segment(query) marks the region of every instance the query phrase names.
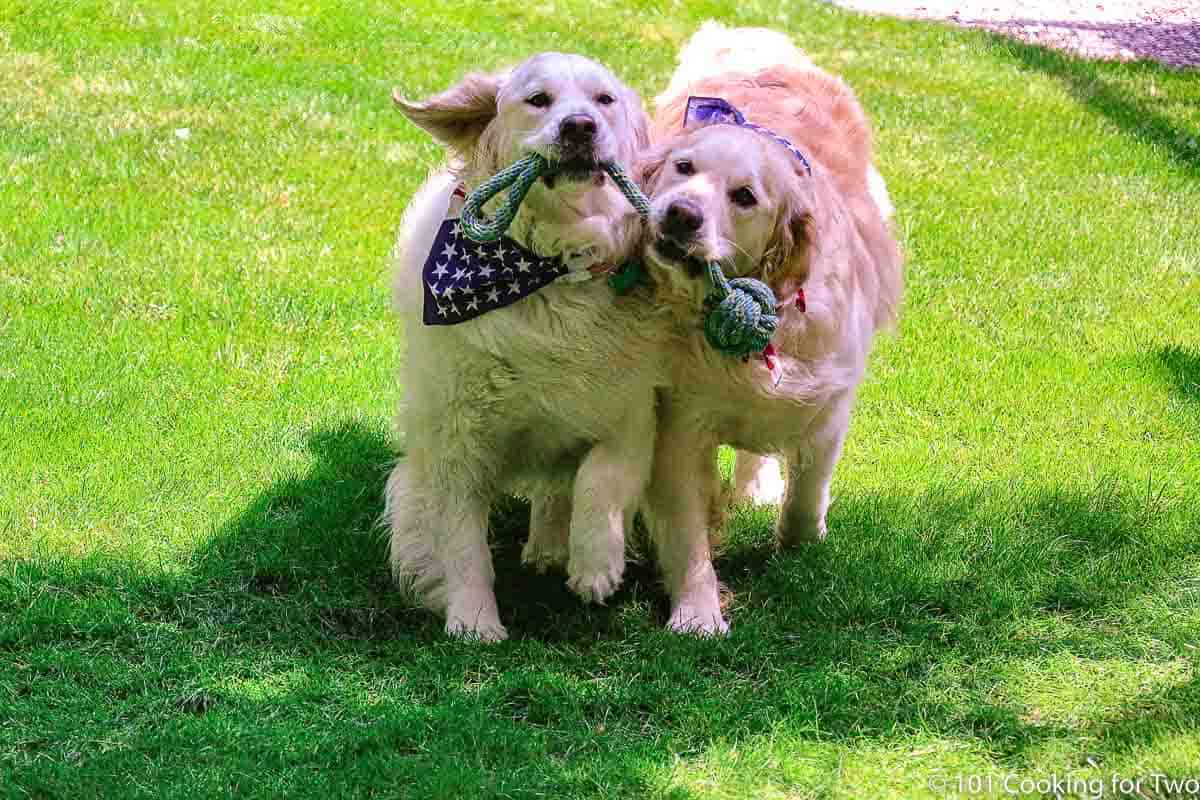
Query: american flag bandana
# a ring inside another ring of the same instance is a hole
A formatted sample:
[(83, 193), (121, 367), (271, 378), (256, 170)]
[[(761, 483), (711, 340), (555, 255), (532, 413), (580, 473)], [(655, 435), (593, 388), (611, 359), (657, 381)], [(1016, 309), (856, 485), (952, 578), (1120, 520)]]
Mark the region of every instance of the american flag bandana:
[(718, 123), (731, 124), (753, 130), (767, 136), (787, 148), (803, 165), (808, 175), (813, 174), (810, 163), (800, 150), (787, 139), (766, 128), (747, 121), (739, 110), (723, 99), (709, 97), (689, 96), (683, 124), (685, 128), (692, 124), (714, 124)]
[(423, 320), (425, 325), (453, 325), (470, 320), (490, 311), (510, 305), (568, 274), (569, 270), (558, 257), (552, 259), (539, 256), (506, 236), (487, 244), (472, 242), (460, 228), (458, 216), (465, 191), (460, 187), (455, 193), (447, 218), (441, 224), (422, 270), (424, 289)]

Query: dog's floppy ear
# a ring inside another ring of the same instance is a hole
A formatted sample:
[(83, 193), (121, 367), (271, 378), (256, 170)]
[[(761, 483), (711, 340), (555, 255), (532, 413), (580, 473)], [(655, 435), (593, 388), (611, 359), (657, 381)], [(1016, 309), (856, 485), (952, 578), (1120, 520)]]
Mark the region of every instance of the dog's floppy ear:
[(670, 151), (669, 142), (652, 148), (642, 149), (639, 153), (635, 171), (636, 179), (646, 193), (652, 192)]
[(644, 108), (640, 94), (630, 89), (626, 89), (627, 99), (626, 106), (634, 141), (638, 152), (643, 151), (650, 147), (651, 142), (649, 132), (649, 120)]
[(640, 95), (631, 89), (621, 85), (620, 92), (622, 99), (621, 107), (624, 116), (623, 129), (618, 137), (618, 157), (623, 167), (636, 168), (642, 152), (650, 146), (649, 123)]
[(820, 246), (820, 225), (812, 211), (812, 204), (804, 199), (812, 188), (799, 183), (810, 179), (797, 174), (780, 209), (763, 262), (763, 275), (773, 284), (791, 283), (802, 284), (807, 277), (809, 262), (815, 248)]
[(500, 77), (481, 73), (471, 73), (455, 86), (424, 101), (417, 102), (406, 99), (397, 88), (393, 93), (393, 98), (400, 111), (411, 121), (432, 135), (436, 140), (460, 153), (465, 153), (473, 149), (486, 127), (498, 115), (497, 98), (501, 83)]

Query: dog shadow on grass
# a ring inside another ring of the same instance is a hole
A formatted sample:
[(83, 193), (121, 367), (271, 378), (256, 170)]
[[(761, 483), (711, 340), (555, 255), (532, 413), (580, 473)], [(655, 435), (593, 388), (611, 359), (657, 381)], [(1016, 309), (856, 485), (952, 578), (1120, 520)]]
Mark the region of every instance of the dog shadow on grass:
[[(717, 559), (717, 571), (729, 589), (734, 622), (782, 621), (785, 630), (868, 624), (934, 626), (965, 616), (986, 622), (1022, 614), (1067, 614), (1105, 607), (1139, 596), (1148, 586), (1110, 568), (1113, 561), (1147, 560), (1142, 578), (1153, 576), (1169, 552), (1160, 544), (1152, 554), (1143, 533), (1168, 500), (1159, 495), (1136, 497), (1102, 485), (1089, 495), (1075, 491), (998, 486), (985, 488), (931, 487), (918, 496), (862, 494), (839, 498), (830, 515), (831, 540), (823, 545), (778, 552), (773, 542), (771, 510), (742, 511), (735, 515)], [(318, 430), (307, 439), (315, 460), (305, 474), (275, 482), (227, 524), (197, 553), (194, 580), (202, 596), (206, 587), (232, 615), (242, 614), (247, 622), (267, 618), (301, 638), (369, 642), (442, 639), (441, 620), (402, 597), (392, 583), (386, 564), (386, 531), (380, 524), (385, 479), (396, 456), (382, 431), (356, 421)], [(512, 498), (499, 502), (491, 517), (491, 538), (500, 612), (513, 637), (548, 642), (592, 642), (657, 629), (666, 618), (668, 601), (644, 542), (630, 558), (623, 587), (605, 606), (585, 606), (566, 589), (562, 574), (539, 574), (519, 563), (528, 523), (528, 503)], [(1186, 396), (1195, 397), (1196, 358), (1180, 350), (1164, 350), (1162, 355)]]
[[(1165, 550), (1150, 558), (1141, 535), (1164, 498), (1135, 498), (1101, 487), (1093, 494), (1043, 489), (1028, 495), (1012, 487), (929, 489), (918, 497), (865, 495), (840, 498), (830, 514), (831, 540), (824, 545), (777, 553), (771, 530), (773, 512), (761, 510), (736, 514), (717, 558), (717, 571), (730, 590), (733, 620), (783, 617), (791, 626), (928, 623), (966, 615), (994, 619), (1013, 614), (1064, 613), (1107, 606), (1145, 590), (1145, 585), (1104, 567), (1117, 558), (1147, 557), (1157, 569)], [(386, 562), (386, 529), (380, 525), (384, 484), (395, 454), (382, 430), (352, 421), (315, 431), (307, 440), (315, 459), (305, 474), (276, 481), (218, 531), (196, 555), (191, 596), (209, 599), (240, 636), (260, 631), (278, 643), (280, 631), (314, 642), (341, 640), (382, 645), (392, 641), (442, 639), (441, 620), (404, 598), (392, 584)], [(662, 624), (669, 609), (657, 569), (643, 544), (628, 563), (624, 585), (606, 606), (585, 606), (566, 589), (563, 574), (539, 574), (519, 563), (528, 523), (528, 503), (511, 497), (496, 505), (491, 518), (491, 538), (501, 614), (513, 637), (549, 642), (584, 642), (616, 638)], [(1195, 399), (1196, 358), (1175, 348), (1161, 354), (1185, 395)], [(263, 618), (272, 620), (271, 631), (261, 631)]]
[[(357, 421), (315, 430), (306, 441), (314, 460), (305, 474), (276, 481), (216, 532), (195, 556), (193, 597), (209, 598), (231, 622), (238, 613), (253, 624), (232, 626), (240, 636), (252, 636), (258, 631), (281, 643), (280, 631), (314, 639), (381, 643), (401, 639), (441, 638), (441, 621), (400, 594), (390, 579), (386, 552), (387, 530), (381, 523), (384, 487), (388, 473), (397, 456), (382, 430)], [(559, 640), (602, 633), (612, 617), (611, 609), (583, 614), (580, 602), (566, 589), (564, 576), (537, 573), (520, 565), (520, 551), (528, 529), (528, 503), (514, 497), (500, 501), (491, 515), (493, 557), (503, 613), (517, 631)], [(261, 630), (254, 620), (273, 619), (270, 632)], [(636, 564), (630, 573), (640, 574)]]
[[(304, 776), (323, 776), (351, 794), (386, 777), (410, 788), (413, 796), (630, 796), (643, 793), (684, 760), (718, 759), (726, 744), (749, 747), (781, 739), (826, 753), (829, 776), (837, 776), (842, 758), (835, 750), (913, 730), (937, 739), (972, 742), (1010, 763), (1081, 730), (1077, 718), (1034, 720), (1019, 696), (1006, 696), (1010, 670), (1026, 664), (1053, 673), (1056, 657), (1118, 661), (1183, 637), (1187, 620), (1156, 629), (1154, 646), (1106, 621), (1162, 603), (1180, 565), (1200, 557), (1197, 546), (1172, 500), (1104, 484), (1089, 492), (1029, 486), (928, 487), (917, 496), (846, 491), (834, 503), (828, 543), (786, 553), (773, 549), (770, 512), (737, 513), (716, 565), (730, 589), (731, 637), (706, 641), (663, 632), (667, 601), (649, 560), (630, 565), (624, 586), (606, 607), (585, 607), (565, 589), (562, 575), (537, 575), (518, 563), (528, 508), (515, 500), (500, 504), (492, 520), (498, 599), (513, 641), (495, 646), (445, 641), (440, 619), (402, 600), (390, 582), (379, 520), (384, 482), (394, 455), (381, 428), (352, 421), (318, 430), (306, 440), (314, 459), (304, 474), (276, 481), (217, 531), (183, 579), (154, 578), (137, 597), (136, 624), (167, 624), (187, 643), (223, 642), (211, 661), (179, 664), (173, 677), (201, 687), (177, 699), (163, 736), (226, 753), (214, 766), (214, 781), (246, 758), (280, 792)], [(1087, 722), (1106, 756), (1132, 752), (1154, 735), (1200, 723), (1196, 704), (1175, 710), (1169, 703), (1195, 698), (1195, 683), (1164, 682)], [(213, 672), (262, 677), (263, 671), (302, 675), (294, 689), (262, 697), (208, 684)], [(293, 720), (306, 719), (324, 745), (298, 753), (276, 752), (271, 736), (291, 736)], [(96, 753), (97, 764), (130, 769), (121, 753)], [(366, 703), (362, 685), (385, 700)], [(691, 797), (685, 785), (664, 796)], [(1107, 725), (1121, 736), (1099, 736)]]
[(1169, 345), (1159, 348), (1155, 353), (1158, 364), (1164, 369), (1172, 392), (1179, 397), (1193, 405), (1200, 411), (1200, 353), (1178, 345)]
[(385, 635), (377, 628), (386, 627), (390, 636), (412, 622), (407, 615), (382, 615), (372, 609), (386, 590), (380, 568), (385, 550), (375, 523), (382, 511), (383, 484), (393, 456), (383, 429), (358, 420), (315, 429), (306, 436), (305, 445), (313, 459), (305, 473), (280, 479), (264, 489), (252, 502), (222, 525), (194, 555), (187, 604), (172, 603), (176, 614), (215, 617), (245, 636), (252, 636), (269, 620), (272, 635), (308, 636)]
[[(717, 561), (718, 573), (730, 590), (732, 621), (776, 620), (800, 630), (873, 621), (888, 625), (969, 615), (1066, 611), (1114, 602), (1138, 586), (1096, 570), (1120, 553), (1140, 553), (1139, 531), (1146, 521), (1124, 506), (1137, 503), (1117, 494), (1089, 496), (1046, 491), (1005, 501), (1002, 487), (951, 490), (932, 487), (918, 497), (865, 495), (840, 498), (831, 514), (831, 541), (823, 545), (776, 553), (769, 510), (735, 514)], [(187, 625), (220, 624), (236, 638), (273, 646), (355, 644), (372, 650), (396, 643), (442, 641), (442, 621), (401, 595), (391, 581), (386, 559), (386, 530), (380, 525), (385, 480), (396, 455), (382, 427), (355, 420), (317, 429), (306, 438), (313, 460), (305, 473), (277, 480), (222, 526), (196, 553), (184, 588), (169, 580), (151, 593), (160, 609), (152, 615)], [(510, 497), (492, 511), (491, 538), (501, 616), (513, 637), (560, 644), (613, 640), (657, 630), (667, 616), (667, 599), (656, 567), (643, 544), (629, 561), (623, 586), (605, 606), (586, 606), (567, 590), (561, 573), (539, 574), (519, 563), (528, 523), (528, 504)], [(1163, 351), (1184, 392), (1194, 392), (1195, 359), (1180, 351)]]

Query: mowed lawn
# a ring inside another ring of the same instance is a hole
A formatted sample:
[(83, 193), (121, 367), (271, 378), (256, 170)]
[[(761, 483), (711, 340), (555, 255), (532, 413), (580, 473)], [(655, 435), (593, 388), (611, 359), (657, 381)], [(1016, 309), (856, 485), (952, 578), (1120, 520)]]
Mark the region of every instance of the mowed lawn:
[[(567, 1), (271, 3), (0, 0), (0, 797), (802, 798), (924, 797), (956, 792), (958, 776), (1144, 777), (1141, 797), (1167, 796), (1148, 776), (1200, 777), (1200, 76), (1146, 65), (1096, 65), (952, 28), (852, 16), (815, 2), (634, 3)], [(741, 511), (728, 528), (717, 569), (730, 588), (730, 638), (699, 641), (662, 632), (667, 603), (651, 562), (638, 563), (607, 608), (584, 608), (555, 576), (534, 576), (518, 564), (528, 508), (514, 500), (494, 518), (498, 595), (512, 641), (490, 647), (445, 640), (440, 620), (410, 606), (390, 587), (377, 521), (386, 471), (404, 439), (392, 426), (404, 338), (388, 306), (387, 254), (404, 204), (442, 152), (391, 108), (392, 86), (418, 96), (444, 87), (469, 68), (495, 68), (548, 48), (598, 57), (649, 98), (666, 84), (677, 48), (704, 18), (787, 29), (817, 62), (849, 79), (876, 124), (879, 165), (893, 193), (908, 261), (904, 321), (877, 349), (838, 474), (827, 544), (781, 555), (771, 547), (771, 512)]]

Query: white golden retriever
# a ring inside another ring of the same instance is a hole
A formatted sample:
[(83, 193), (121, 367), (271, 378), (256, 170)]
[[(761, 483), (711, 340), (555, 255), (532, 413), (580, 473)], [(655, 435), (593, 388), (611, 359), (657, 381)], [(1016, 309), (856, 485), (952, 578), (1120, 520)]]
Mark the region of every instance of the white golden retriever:
[[(719, 519), (720, 491), (714, 468), (717, 443), (729, 443), (747, 452), (784, 455), (787, 466), (786, 492), (776, 532), (784, 545), (824, 539), (830, 484), (875, 332), (894, 319), (902, 288), (902, 259), (888, 222), (892, 207), (873, 165), (870, 126), (852, 91), (840, 80), (818, 69), (782, 34), (759, 29), (728, 29), (709, 23), (694, 36), (667, 91), (660, 98), (651, 133), (656, 146), (644, 163), (646, 189), (654, 201), (646, 260), (662, 303), (699, 315), (704, 288), (699, 263), (719, 259), (728, 275), (752, 276), (770, 284), (781, 303), (774, 370), (765, 359), (736, 360), (712, 350), (697, 331), (673, 359), (674, 378), (668, 401), (661, 405), (653, 477), (643, 506), (672, 601), (670, 627), (707, 634), (727, 631), (710, 554), (710, 534)], [(734, 124), (714, 124), (682, 130), (688, 95), (723, 98), (754, 122), (789, 140), (811, 162), (811, 175), (802, 160), (765, 133)], [(744, 453), (752, 468), (739, 470), (742, 483), (773, 466)]]
[(636, 152), (648, 143), (641, 100), (601, 66), (581, 56), (547, 53), (535, 56), (504, 75), (470, 75), (454, 88), (419, 103), (395, 96), (401, 112), (459, 155), (460, 161), (430, 179), (406, 210), (397, 247), (396, 303), (407, 322), (406, 409), (403, 418), (408, 450), (387, 481), (385, 514), (390, 527), (390, 563), (397, 582), (414, 590), (430, 608), (445, 614), (447, 631), (494, 641), (507, 635), (498, 615), (487, 536), (489, 507), (499, 492), (516, 491), (534, 497), (532, 531), (524, 557), (543, 566), (566, 565), (570, 588), (586, 600), (601, 602), (618, 586), (624, 566), (624, 527), (648, 480), (655, 430), (654, 389), (664, 382), (662, 343), (670, 327), (644, 295), (615, 298), (605, 281), (554, 283), (509, 306), (452, 326), (421, 324), (422, 267), (461, 182), (470, 188), (531, 151), (564, 164), (565, 172), (534, 185), (508, 234), (541, 257), (561, 256), (577, 278), (604, 264), (620, 264), (639, 244), (643, 227), (630, 205), (596, 165), (610, 159), (630, 170)]

